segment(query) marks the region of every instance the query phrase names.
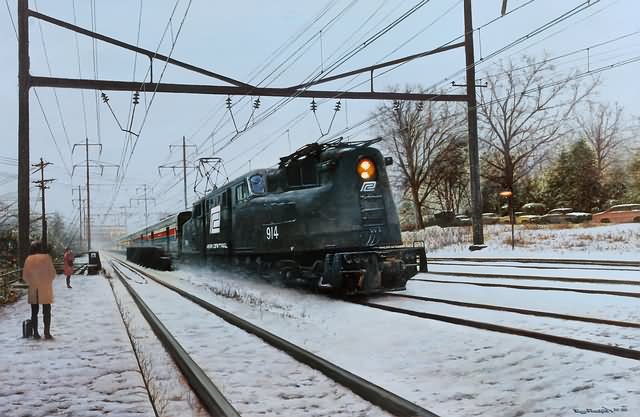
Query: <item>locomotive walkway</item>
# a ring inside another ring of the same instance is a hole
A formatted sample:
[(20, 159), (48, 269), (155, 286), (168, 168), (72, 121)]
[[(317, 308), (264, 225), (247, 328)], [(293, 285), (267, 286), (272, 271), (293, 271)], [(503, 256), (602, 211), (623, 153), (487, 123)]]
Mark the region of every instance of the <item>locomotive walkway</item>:
[[(21, 321), (30, 317), (30, 309), (25, 296), (13, 304), (0, 306), (0, 399), (0, 416), (100, 416), (109, 415), (145, 417), (153, 417), (154, 413), (129, 340), (107, 280), (102, 276), (72, 276), (72, 289), (66, 289), (64, 276), (60, 275), (54, 281), (54, 299), (51, 330), (54, 340), (23, 339), (21, 333)], [(39, 324), (42, 335), (42, 312), (40, 312)]]

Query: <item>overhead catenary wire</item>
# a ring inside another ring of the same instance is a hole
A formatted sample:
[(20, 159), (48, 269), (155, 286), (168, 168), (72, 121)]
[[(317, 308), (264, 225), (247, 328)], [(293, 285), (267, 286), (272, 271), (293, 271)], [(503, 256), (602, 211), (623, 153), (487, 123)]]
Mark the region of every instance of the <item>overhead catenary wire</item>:
[[(84, 131), (85, 137), (88, 137), (88, 128), (87, 113), (85, 97), (85, 93), (83, 89), (80, 89), (82, 108)], [(79, 37), (78, 33), (74, 32), (74, 36), (75, 42), (76, 52), (78, 67), (78, 77), (82, 79), (82, 70), (80, 52), (79, 41)], [(71, 0), (73, 17), (73, 21), (76, 26), (77, 24), (77, 15), (75, 1), (77, 0)]]
[[(175, 37), (172, 42), (168, 58), (165, 62), (161, 73), (149, 103), (146, 109), (141, 123), (138, 129), (138, 136), (132, 145), (128, 160), (126, 162), (123, 169), (123, 173), (121, 177), (115, 192), (110, 207), (114, 204), (121, 187), (121, 185), (124, 181), (130, 163), (133, 157), (136, 147), (145, 124), (152, 104), (157, 91), (157, 87), (160, 83), (163, 77), (167, 67), (168, 61), (171, 57), (189, 11), (193, 0), (189, 0), (179, 27)], [(175, 8), (177, 7), (178, 1), (177, 2), (173, 12), (175, 12)], [(165, 35), (166, 33), (166, 26), (165, 28)], [(106, 212), (109, 213), (110, 209)], [(170, 18), (170, 21), (173, 15), (173, 14)], [(158, 50), (160, 45), (159, 43)]]
[[(69, 152), (71, 152), (71, 143), (68, 132), (64, 117), (62, 111), (58, 94), (57, 89), (53, 89), (53, 93), (57, 109), (58, 114), (64, 135)], [(38, 24), (43, 53), (49, 76), (52, 76), (51, 66), (47, 49), (47, 45), (45, 40), (44, 31), (42, 26), (42, 22), (38, 19)], [(34, 6), (37, 12), (38, 9), (37, 0), (34, 0)]]
[[(270, 109), (276, 108), (276, 110), (283, 105), (291, 101), (293, 98), (284, 98), (275, 106)], [(380, 33), (387, 33), (384, 31), (389, 29), (390, 25), (387, 25), (384, 29), (380, 30), (374, 35), (369, 38), (375, 40), (379, 37)], [(230, 139), (222, 147), (217, 150), (219, 151), (223, 150), (237, 137), (237, 133), (236, 135), (232, 135)], [(410, 9), (409, 12), (405, 12), (400, 18), (395, 20), (397, 25), (398, 20), (402, 21), (402, 17), (406, 18), (408, 13), (410, 13), (412, 9)], [(420, 6), (426, 4), (426, 2), (420, 2), (415, 6)], [(272, 113), (268, 114), (267, 117), (276, 112), (272, 110)], [(323, 74), (318, 74), (321, 75)]]
[[(531, 0), (531, 1), (526, 4), (528, 4), (532, 1), (534, 0)], [(514, 10), (510, 11), (512, 12), (516, 11)], [(451, 42), (453, 42), (452, 40)], [(496, 18), (496, 20), (497, 20), (497, 19)], [(224, 149), (224, 146), (223, 147)]]

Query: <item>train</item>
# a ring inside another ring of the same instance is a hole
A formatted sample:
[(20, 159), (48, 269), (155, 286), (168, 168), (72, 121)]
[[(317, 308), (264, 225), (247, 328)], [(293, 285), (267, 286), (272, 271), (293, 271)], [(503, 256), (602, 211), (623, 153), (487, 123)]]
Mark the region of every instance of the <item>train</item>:
[(260, 271), (276, 271), (285, 282), (295, 282), (342, 294), (366, 294), (405, 289), (407, 280), (427, 268), (424, 245), (402, 246), (399, 220), (386, 168), (393, 163), (392, 158), (384, 156), (374, 145), (381, 138), (359, 141), (345, 141), (340, 138), (329, 142), (308, 144), (281, 159), (277, 167), (253, 170), (211, 191), (193, 203), (192, 209), (179, 212), (120, 240), (119, 246), (126, 250), (128, 260), (157, 269), (171, 269), (174, 262), (211, 262), (224, 261), (256, 268)]

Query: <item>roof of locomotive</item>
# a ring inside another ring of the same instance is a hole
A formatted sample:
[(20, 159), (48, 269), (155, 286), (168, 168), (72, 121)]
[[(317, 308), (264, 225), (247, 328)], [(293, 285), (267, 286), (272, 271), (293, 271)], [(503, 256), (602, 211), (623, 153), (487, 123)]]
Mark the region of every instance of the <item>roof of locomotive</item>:
[[(211, 197), (219, 194), (252, 176), (257, 174), (269, 176), (270, 174), (274, 174), (293, 163), (309, 158), (316, 157), (334, 157), (338, 154), (357, 148), (369, 147), (383, 139), (379, 137), (373, 139), (358, 141), (343, 141), (343, 137), (338, 138), (324, 143), (313, 142), (305, 145), (289, 155), (280, 158), (280, 162), (277, 167), (269, 168), (263, 168), (251, 170), (237, 177), (221, 186), (210, 191), (193, 203), (192, 207)], [(122, 237), (121, 241), (139, 237), (141, 234), (145, 234), (160, 227), (176, 222), (177, 216), (185, 210), (170, 215), (151, 225)]]

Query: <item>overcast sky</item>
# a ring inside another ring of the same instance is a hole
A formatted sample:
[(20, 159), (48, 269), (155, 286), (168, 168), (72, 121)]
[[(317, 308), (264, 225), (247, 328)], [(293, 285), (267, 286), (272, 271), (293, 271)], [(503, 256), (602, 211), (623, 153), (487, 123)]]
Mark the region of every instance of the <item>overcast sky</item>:
[[(71, 149), (87, 137), (91, 143), (102, 143), (102, 153), (91, 146), (89, 159), (120, 166), (121, 189), (115, 194), (116, 168), (91, 169), (92, 183), (103, 184), (92, 189), (92, 214), (123, 213), (119, 207), (131, 206), (127, 220), (130, 231), (145, 224), (144, 209), (141, 201), (142, 185), (148, 184), (150, 221), (183, 208), (182, 178), (165, 169), (159, 176), (158, 165), (181, 165), (181, 152), (168, 146), (180, 144), (183, 134), (194, 147), (187, 149), (191, 166), (198, 157), (215, 155), (224, 158), (228, 177), (238, 177), (250, 168), (273, 166), (281, 155), (322, 137), (328, 138), (356, 125), (344, 135), (364, 140), (377, 134), (365, 122), (379, 104), (373, 101), (344, 100), (331, 126), (336, 101), (318, 99), (317, 122), (309, 108), (311, 99), (294, 99), (272, 111), (282, 99), (262, 97), (260, 107), (252, 114), (249, 98), (231, 97), (233, 118), (225, 106), (227, 97), (171, 94), (141, 94), (132, 123), (132, 130), (140, 135), (137, 140), (119, 129), (129, 121), (131, 93), (107, 92), (115, 117), (94, 91), (59, 89), (40, 88), (36, 90), (44, 110), (44, 116), (32, 88), (30, 97), (31, 159), (35, 163), (40, 156), (53, 163), (45, 175), (56, 179), (48, 193), (48, 208), (71, 220), (78, 210), (72, 203), (72, 186), (84, 185), (84, 148)], [(271, 1), (107, 0), (30, 0), (30, 8), (89, 29), (128, 42), (254, 85), (280, 87), (295, 85), (324, 71), (375, 33), (418, 5), (414, 13), (330, 72), (334, 74), (435, 48), (463, 35), (462, 0), (326, 0), (318, 2), (286, 0)], [(524, 53), (540, 59), (576, 52), (556, 62), (556, 79), (560, 79), (575, 70), (582, 72), (624, 62), (633, 61), (602, 73), (597, 100), (622, 104), (628, 117), (640, 115), (637, 102), (640, 86), (636, 77), (640, 64), (632, 59), (640, 57), (640, 3), (636, 0), (508, 0), (508, 9), (514, 12), (475, 33), (476, 59), (482, 58), (572, 10), (585, 9), (477, 66), (478, 73), (489, 71), (498, 60), (517, 59)], [(91, 78), (142, 81), (148, 73), (149, 63), (143, 56), (97, 41), (95, 50), (90, 39), (73, 33), (30, 18), (31, 74), (71, 77)], [(16, 20), (16, 0), (5, 0), (0, 13), (0, 120), (3, 145), (0, 149), (0, 199), (15, 199), (17, 167), (5, 158), (17, 158), (17, 43), (10, 15)], [(380, 91), (416, 84), (435, 92), (465, 93), (448, 85), (453, 81), (464, 84), (464, 51), (459, 49), (409, 63), (375, 78), (375, 88)], [(221, 82), (155, 61), (153, 81), (225, 85)], [(481, 26), (499, 17), (502, 0), (474, 0), (474, 27)], [(315, 87), (319, 89), (369, 89), (367, 74)], [(189, 202), (194, 201), (195, 170), (189, 170)], [(96, 222), (121, 223), (123, 218), (98, 216)], [(233, 119), (240, 130), (249, 125), (247, 131), (229, 143), (236, 131)], [(623, 38), (599, 47), (595, 45), (619, 37)], [(35, 206), (37, 196), (34, 189), (31, 206)]]

